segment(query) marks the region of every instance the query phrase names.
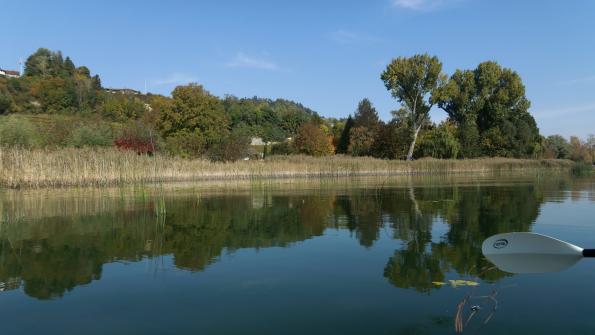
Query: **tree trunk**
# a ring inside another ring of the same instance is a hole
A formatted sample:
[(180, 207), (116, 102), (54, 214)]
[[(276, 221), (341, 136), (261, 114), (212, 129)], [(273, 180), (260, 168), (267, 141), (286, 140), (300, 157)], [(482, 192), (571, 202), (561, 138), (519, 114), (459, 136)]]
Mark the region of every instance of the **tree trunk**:
[(413, 154), (416, 141), (418, 134), (421, 128), (421, 125), (415, 129), (413, 136), (413, 139), (410, 145), (409, 150), (407, 155), (407, 159), (408, 161), (412, 161), (413, 159)]

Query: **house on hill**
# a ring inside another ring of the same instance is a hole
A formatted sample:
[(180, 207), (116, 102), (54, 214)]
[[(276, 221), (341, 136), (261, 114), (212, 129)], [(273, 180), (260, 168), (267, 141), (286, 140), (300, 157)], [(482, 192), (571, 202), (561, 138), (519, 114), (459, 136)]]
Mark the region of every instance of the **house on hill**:
[(133, 95), (139, 95), (142, 93), (141, 92), (136, 90), (125, 88), (120, 89), (118, 88), (105, 88), (104, 90), (108, 93), (114, 94)]
[(10, 78), (16, 78), (20, 77), (20, 72), (18, 71), (1, 69), (0, 67), (0, 76), (2, 76)]

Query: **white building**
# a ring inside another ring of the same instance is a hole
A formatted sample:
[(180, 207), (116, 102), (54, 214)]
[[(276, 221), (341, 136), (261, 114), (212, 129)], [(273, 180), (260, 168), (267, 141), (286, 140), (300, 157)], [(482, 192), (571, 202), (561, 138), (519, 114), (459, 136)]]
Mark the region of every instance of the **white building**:
[(16, 78), (20, 77), (20, 75), (19, 71), (8, 70), (2, 69), (0, 67), (0, 76), (2, 76), (12, 78)]

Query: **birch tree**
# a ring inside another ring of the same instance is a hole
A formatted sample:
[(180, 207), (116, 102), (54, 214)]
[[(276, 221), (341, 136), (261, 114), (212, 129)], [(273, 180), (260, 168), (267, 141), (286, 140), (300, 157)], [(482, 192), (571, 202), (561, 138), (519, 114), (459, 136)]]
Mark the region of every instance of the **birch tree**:
[(393, 97), (399, 101), (410, 119), (412, 137), (407, 156), (407, 160), (412, 160), (415, 146), (418, 135), (422, 127), (429, 119), (429, 112), (434, 103), (431, 95), (446, 81), (446, 77), (442, 72), (442, 64), (436, 56), (430, 56), (427, 54), (420, 55), (419, 54), (408, 58), (404, 57), (394, 58), (381, 75), (381, 79)]

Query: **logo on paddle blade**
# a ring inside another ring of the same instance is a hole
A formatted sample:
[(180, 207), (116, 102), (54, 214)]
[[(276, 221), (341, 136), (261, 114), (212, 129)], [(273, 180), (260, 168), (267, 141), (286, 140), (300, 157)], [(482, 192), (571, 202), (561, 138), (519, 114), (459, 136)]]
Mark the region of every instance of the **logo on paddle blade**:
[(508, 240), (504, 239), (500, 239), (496, 241), (495, 241), (493, 245), (493, 247), (497, 249), (501, 249), (507, 246), (508, 244)]

